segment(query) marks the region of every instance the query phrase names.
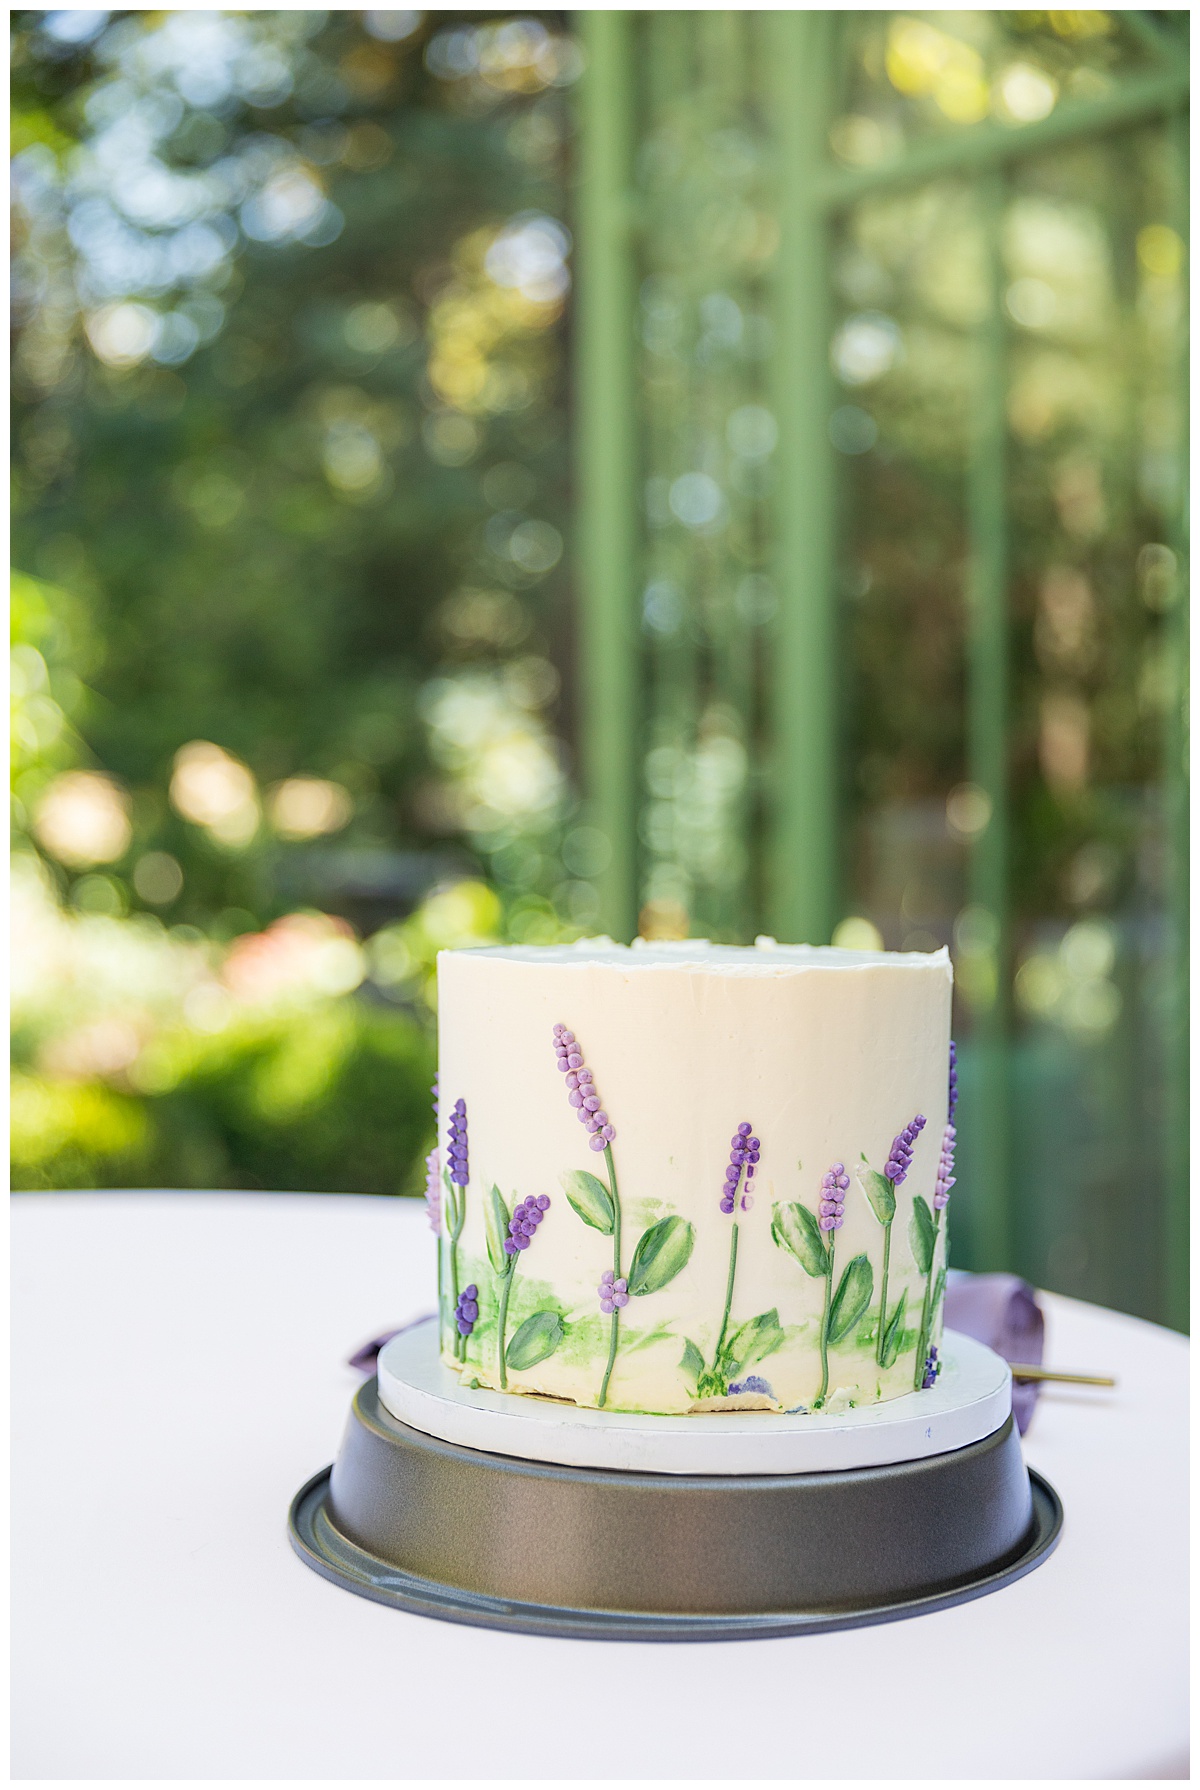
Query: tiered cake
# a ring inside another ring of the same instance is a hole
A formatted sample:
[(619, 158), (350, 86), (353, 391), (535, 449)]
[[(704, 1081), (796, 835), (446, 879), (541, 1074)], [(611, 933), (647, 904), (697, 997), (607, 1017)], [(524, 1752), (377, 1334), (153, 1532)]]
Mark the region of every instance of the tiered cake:
[(602, 938), (567, 946), (445, 951), (439, 956), (439, 1145), (429, 1159), (429, 1196), (439, 1234), (441, 1356), (468, 1383), (617, 1411), (679, 1415), (732, 1410), (831, 1412), (898, 1397), (936, 1378), (946, 1255), (945, 1206), (952, 1181), (954, 1076), (949, 1030), (952, 974), (948, 954), (880, 954), (774, 944), (735, 949), (697, 941), (624, 947)]

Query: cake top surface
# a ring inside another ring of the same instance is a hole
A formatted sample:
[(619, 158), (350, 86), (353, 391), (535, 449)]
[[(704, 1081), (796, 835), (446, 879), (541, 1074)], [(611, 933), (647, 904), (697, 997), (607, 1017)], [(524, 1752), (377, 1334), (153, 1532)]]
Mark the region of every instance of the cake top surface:
[(491, 958), (516, 964), (573, 967), (609, 967), (625, 972), (652, 969), (698, 970), (721, 975), (785, 975), (814, 970), (854, 970), (870, 968), (926, 969), (951, 965), (946, 947), (932, 953), (860, 951), (829, 946), (783, 945), (763, 936), (752, 946), (729, 946), (702, 939), (651, 942), (638, 939), (632, 946), (620, 945), (605, 935), (556, 946), (515, 945), (495, 946), (441, 952), (438, 956)]

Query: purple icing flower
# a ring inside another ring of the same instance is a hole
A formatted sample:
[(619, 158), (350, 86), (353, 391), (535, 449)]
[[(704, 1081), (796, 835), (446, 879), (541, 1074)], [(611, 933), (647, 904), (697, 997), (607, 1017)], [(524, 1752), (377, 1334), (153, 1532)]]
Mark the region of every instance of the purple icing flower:
[(822, 1177), (819, 1211), (819, 1227), (823, 1232), (840, 1229), (844, 1223), (844, 1204), (845, 1194), (849, 1187), (849, 1177), (842, 1162), (837, 1162)]
[(933, 1198), (933, 1208), (940, 1210), (947, 1205), (951, 1189), (956, 1179), (953, 1173), (956, 1136), (956, 1129), (953, 1123), (948, 1123), (944, 1130), (938, 1169)]
[(951, 1124), (954, 1118), (958, 1095), (957, 1053), (955, 1041), (951, 1040), (949, 1047), (948, 1119)]
[(884, 1171), (885, 1176), (896, 1186), (903, 1182), (911, 1165), (915, 1140), (926, 1124), (924, 1115), (918, 1114), (894, 1139)]
[(593, 1074), (585, 1065), (580, 1047), (574, 1035), (565, 1025), (557, 1024), (553, 1028), (558, 1070), (566, 1075), (569, 1102), (589, 1133), (589, 1147), (596, 1152), (602, 1151), (615, 1137), (615, 1130), (602, 1106), (595, 1088)]
[(470, 1336), (479, 1315), (478, 1296), (478, 1288), (473, 1282), (460, 1295), (455, 1308), (455, 1317), (457, 1332), (464, 1338)]
[(551, 1203), (547, 1195), (530, 1196), (516, 1207), (508, 1226), (508, 1234), (504, 1240), (504, 1252), (511, 1256), (526, 1250)]
[(465, 1188), (469, 1181), (467, 1119), (465, 1102), (460, 1098), (455, 1102), (448, 1130), (449, 1179), (454, 1185)]
[(601, 1282), (597, 1289), (599, 1295), (601, 1312), (608, 1316), (615, 1310), (623, 1308), (629, 1301), (626, 1278), (615, 1278), (613, 1270), (606, 1270), (602, 1275)]
[(933, 1387), (940, 1372), (940, 1364), (938, 1360), (938, 1351), (936, 1345), (931, 1345), (926, 1358), (923, 1378), (921, 1384), (921, 1389), (929, 1389)]
[(436, 1145), (428, 1154), (425, 1160), (426, 1174), (425, 1203), (428, 1220), (434, 1234), (440, 1236), (442, 1228), (442, 1196), (439, 1155)]
[(728, 1386), (728, 1395), (736, 1395), (742, 1393), (758, 1393), (774, 1399), (775, 1395), (769, 1383), (760, 1377), (752, 1374), (746, 1380)]
[(760, 1158), (760, 1140), (752, 1134), (750, 1122), (742, 1122), (731, 1140), (731, 1152), (720, 1201), (720, 1210), (730, 1216), (735, 1210), (739, 1187), (744, 1176), (745, 1184), (740, 1204), (743, 1211), (748, 1211), (753, 1205), (751, 1184)]

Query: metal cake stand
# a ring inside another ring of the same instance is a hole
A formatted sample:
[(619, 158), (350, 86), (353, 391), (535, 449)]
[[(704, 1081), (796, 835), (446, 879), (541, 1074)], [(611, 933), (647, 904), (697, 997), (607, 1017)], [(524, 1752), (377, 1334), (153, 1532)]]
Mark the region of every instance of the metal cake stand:
[(380, 1375), (359, 1389), (336, 1462), (307, 1483), (293, 1501), (288, 1525), (293, 1548), (314, 1571), (359, 1595), (419, 1614), (505, 1630), (599, 1639), (712, 1640), (791, 1635), (882, 1622), (953, 1605), (993, 1591), (1030, 1571), (1049, 1555), (1061, 1532), (1062, 1508), (1052, 1487), (1026, 1468), (1007, 1403), (1008, 1367), (980, 1345), (947, 1333), (944, 1375), (933, 1390), (839, 1416), (763, 1413), (658, 1419), (576, 1410), (556, 1403), (464, 1388), (438, 1363), (432, 1326), (401, 1334), (380, 1357)]

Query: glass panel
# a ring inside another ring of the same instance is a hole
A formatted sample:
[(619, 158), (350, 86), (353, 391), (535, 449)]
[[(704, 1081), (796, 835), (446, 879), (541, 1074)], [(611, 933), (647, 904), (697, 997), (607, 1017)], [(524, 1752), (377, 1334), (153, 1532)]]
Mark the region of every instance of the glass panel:
[[(970, 854), (992, 820), (989, 801), (967, 776), (968, 408), (982, 400), (979, 333), (988, 305), (987, 219), (976, 184), (953, 180), (860, 203), (838, 228), (835, 273), (840, 313), (831, 353), (844, 398), (830, 422), (846, 495), (842, 593), (849, 658), (845, 738), (852, 840), (847, 890), (860, 933), (872, 926), (890, 948), (950, 944), (957, 964), (956, 1027), (962, 1042), (962, 1188), (986, 1177), (971, 1096), (980, 1023), (1011, 1001), (1009, 1160), (1019, 1269), (1041, 1283), (1160, 1316), (1168, 952), (1163, 789), (1168, 710), (1178, 697), (1171, 617), (1183, 598), (1175, 526), (1183, 475), (1180, 382), (1183, 246), (1173, 227), (1169, 127), (1160, 124), (1018, 164), (1009, 179), (999, 222), (1005, 329), (1010, 656), (1011, 960), (999, 951), (998, 916), (971, 899)], [(981, 1216), (964, 1197), (956, 1210), (956, 1259), (968, 1264), (978, 1248)]]
[(776, 422), (763, 394), (772, 337), (762, 282), (778, 233), (767, 203), (763, 130), (753, 105), (756, 26), (750, 15), (646, 13), (638, 21), (644, 126), (635, 167), (641, 219), (639, 315), (644, 566), (640, 597), (648, 697), (642, 816), (641, 932), (650, 937), (752, 937), (755, 899), (750, 835), (755, 798), (749, 770), (756, 747), (761, 624), (770, 620), (775, 600), (765, 569)]

